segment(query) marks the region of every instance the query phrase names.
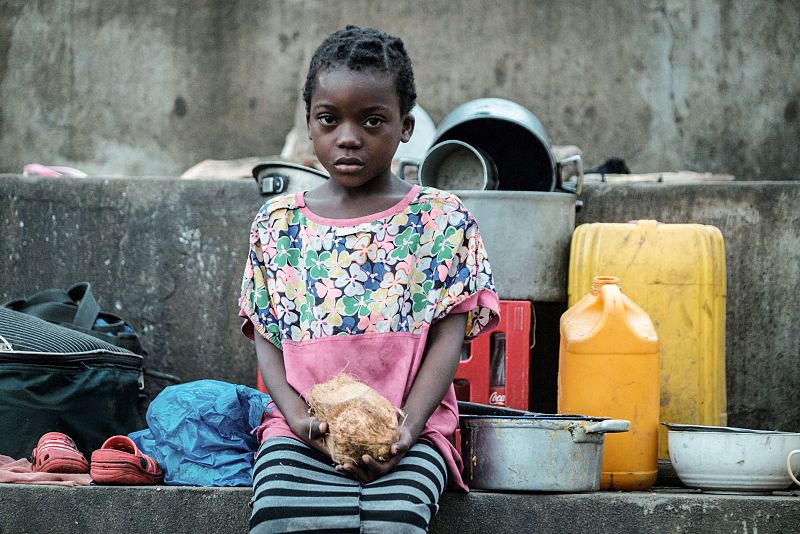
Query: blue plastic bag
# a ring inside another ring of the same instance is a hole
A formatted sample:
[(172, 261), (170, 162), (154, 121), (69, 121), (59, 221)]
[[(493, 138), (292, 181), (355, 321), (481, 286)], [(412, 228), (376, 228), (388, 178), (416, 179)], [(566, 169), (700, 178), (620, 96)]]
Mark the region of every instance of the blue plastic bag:
[(129, 434), (141, 451), (155, 459), (164, 470), (164, 484), (202, 486), (251, 486), (255, 452), (258, 448), (257, 440), (251, 433), (258, 425), (270, 399), (268, 395), (248, 387), (214, 380), (201, 380), (166, 387), (150, 404), (145, 417), (149, 428)]

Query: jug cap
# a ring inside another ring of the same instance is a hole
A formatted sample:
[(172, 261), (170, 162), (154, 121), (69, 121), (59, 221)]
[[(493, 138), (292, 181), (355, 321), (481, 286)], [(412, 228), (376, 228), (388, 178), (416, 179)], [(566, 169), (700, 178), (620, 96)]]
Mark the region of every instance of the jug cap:
[(594, 296), (599, 293), (600, 289), (603, 285), (613, 284), (621, 287), (620, 283), (619, 285), (620, 279), (615, 276), (602, 275), (604, 276), (595, 276), (593, 280), (591, 292)]

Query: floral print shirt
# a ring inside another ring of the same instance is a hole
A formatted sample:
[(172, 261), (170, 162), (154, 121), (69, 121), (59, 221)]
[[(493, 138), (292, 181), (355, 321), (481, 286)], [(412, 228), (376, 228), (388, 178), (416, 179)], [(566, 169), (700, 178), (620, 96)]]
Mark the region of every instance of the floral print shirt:
[[(304, 395), (312, 384), (325, 381), (344, 369), (372, 386), (397, 406), (402, 406), (424, 355), (427, 331), (435, 322), (450, 313), (468, 313), (467, 340), (497, 323), (499, 305), (488, 260), (476, 221), (455, 195), (432, 188), (414, 186), (402, 201), (386, 211), (355, 219), (329, 219), (316, 215), (305, 206), (303, 192), (276, 197), (266, 202), (255, 217), (250, 234), (250, 249), (245, 267), (240, 302), (240, 315), (247, 318), (242, 328), (250, 338), (257, 332), (282, 350), (289, 383)], [(437, 443), (452, 471), (460, 471), (461, 461), (451, 444), (458, 421), (453, 387), (433, 415), (423, 435)], [(276, 409), (264, 420), (261, 439), (277, 435), (287, 435), (285, 422)], [(453, 479), (456, 487), (463, 487), (459, 474)]]

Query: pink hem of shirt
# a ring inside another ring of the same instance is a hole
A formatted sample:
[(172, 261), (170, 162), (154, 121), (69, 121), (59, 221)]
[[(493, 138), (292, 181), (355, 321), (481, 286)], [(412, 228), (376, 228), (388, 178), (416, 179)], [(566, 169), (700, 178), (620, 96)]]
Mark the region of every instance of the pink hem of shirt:
[(322, 217), (314, 213), (306, 206), (304, 198), (305, 191), (300, 191), (295, 194), (295, 199), (297, 207), (310, 219), (321, 224), (332, 226), (350, 226), (368, 222), (372, 222), (401, 213), (411, 202), (417, 195), (421, 188), (419, 185), (413, 185), (411, 189), (403, 199), (393, 206), (380, 212), (356, 218), (344, 219), (330, 218)]

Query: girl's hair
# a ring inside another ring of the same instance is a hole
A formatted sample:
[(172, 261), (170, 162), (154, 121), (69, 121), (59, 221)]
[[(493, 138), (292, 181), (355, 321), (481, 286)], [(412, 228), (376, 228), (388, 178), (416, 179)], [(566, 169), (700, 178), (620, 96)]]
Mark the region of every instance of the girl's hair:
[(357, 71), (372, 69), (394, 76), (396, 89), (399, 99), (401, 115), (405, 115), (413, 108), (416, 98), (416, 93), (412, 65), (402, 40), (376, 29), (349, 25), (344, 29), (330, 34), (319, 46), (312, 57), (303, 92), (307, 115), (310, 111), (311, 94), (317, 82), (317, 77), (323, 72), (342, 67)]

